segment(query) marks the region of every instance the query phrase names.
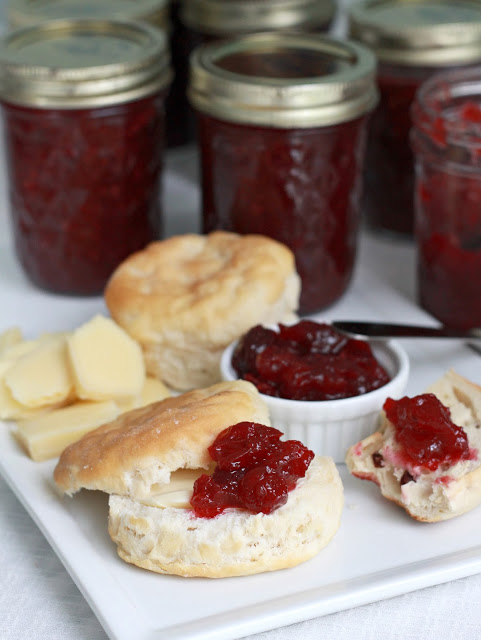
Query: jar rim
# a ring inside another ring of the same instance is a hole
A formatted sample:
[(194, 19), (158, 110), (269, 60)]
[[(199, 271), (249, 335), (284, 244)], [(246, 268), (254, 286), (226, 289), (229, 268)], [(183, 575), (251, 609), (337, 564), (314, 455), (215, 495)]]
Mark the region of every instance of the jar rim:
[(168, 0), (96, 0), (92, 2), (85, 0), (10, 0), (6, 8), (7, 20), (12, 30), (41, 22), (56, 19), (81, 18), (108, 19), (145, 20), (167, 25), (168, 15)]
[(170, 57), (165, 33), (145, 23), (119, 20), (70, 19), (44, 22), (10, 32), (0, 40), (0, 99), (13, 104), (38, 107), (77, 108), (104, 106), (133, 100), (150, 95), (166, 87), (171, 79)]
[[(336, 124), (360, 117), (373, 109), (378, 99), (375, 77), (376, 61), (374, 55), (365, 47), (357, 43), (324, 36), (302, 34), (289, 32), (257, 34), (203, 45), (194, 50), (190, 60), (191, 71), (188, 96), (195, 109), (222, 120), (281, 128), (322, 126)], [(287, 56), (281, 69), (295, 66), (296, 54), (309, 65), (311, 57), (316, 71), (309, 76), (297, 72), (281, 76), (276, 71), (277, 55), (281, 61), (283, 55)], [(254, 64), (254, 70), (240, 72), (229, 68), (231, 59), (242, 65)], [(326, 67), (327, 73), (319, 72)]]
[[(411, 141), (415, 150), (422, 150), (433, 158), (442, 156), (444, 162), (453, 167), (465, 169), (481, 162), (481, 67), (474, 69), (447, 71), (435, 74), (419, 88), (411, 108), (413, 126), (411, 134)], [(463, 118), (463, 110), (467, 105), (473, 105), (476, 110), (476, 120)]]
[(333, 19), (336, 11), (336, 5), (335, 0), (271, 0), (267, 2), (263, 0), (204, 0), (190, 0), (181, 5), (181, 19), (189, 28), (208, 34), (221, 36), (238, 35), (256, 32), (283, 29), (306, 27), (310, 29), (324, 26)]
[(441, 67), (451, 65), (469, 64), (481, 60), (481, 0), (460, 0), (455, 3), (444, 0), (412, 0), (408, 3), (397, 0), (361, 0), (349, 10), (349, 29), (350, 37), (357, 39), (373, 49), (379, 61), (416, 67), (421, 66)]

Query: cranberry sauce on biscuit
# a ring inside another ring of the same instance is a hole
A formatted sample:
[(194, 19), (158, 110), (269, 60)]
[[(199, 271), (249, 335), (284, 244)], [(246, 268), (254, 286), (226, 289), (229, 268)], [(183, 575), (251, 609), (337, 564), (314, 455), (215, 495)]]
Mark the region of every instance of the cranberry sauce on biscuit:
[(427, 393), (410, 398), (404, 397), (399, 400), (387, 399), (383, 407), (387, 417), (394, 427), (395, 440), (400, 449), (396, 454), (396, 459), (400, 466), (419, 471), (433, 472), (442, 466), (450, 467), (461, 461), (473, 459), (475, 452), (470, 449), (467, 435), (463, 428), (452, 422), (450, 409), (442, 404), (438, 398), (432, 393)]
[(191, 501), (195, 514), (200, 517), (212, 518), (229, 508), (245, 509), (254, 513), (270, 513), (287, 502), (288, 492), (295, 488), (298, 479), (304, 477), (315, 454), (300, 442), (292, 440), (280, 441), (281, 432), (271, 427), (251, 422), (241, 422), (222, 431), (208, 450), (212, 458), (217, 464), (212, 476), (204, 474), (196, 480)]

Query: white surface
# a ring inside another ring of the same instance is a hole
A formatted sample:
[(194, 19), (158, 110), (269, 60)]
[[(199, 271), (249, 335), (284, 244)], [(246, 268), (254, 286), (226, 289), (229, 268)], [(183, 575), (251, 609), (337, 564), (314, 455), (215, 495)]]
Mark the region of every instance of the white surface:
[[(106, 499), (103, 495), (85, 492), (72, 499), (59, 499), (54, 492), (51, 477), (52, 463), (34, 464), (19, 450), (6, 428), (0, 434), (0, 463), (7, 478), (58, 554), (111, 636), (120, 640), (162, 638), (208, 639), (236, 638), (406, 592), (481, 571), (481, 541), (478, 510), (450, 522), (427, 526), (410, 520), (402, 511), (380, 498), (375, 486), (343, 475), (346, 489), (346, 505), (341, 528), (331, 544), (315, 559), (292, 570), (244, 578), (215, 581), (158, 576), (120, 562), (107, 533)], [(0, 558), (0, 638), (7, 640), (15, 638), (106, 638), (79, 594), (32, 522), (3, 483), (0, 522), (3, 543)], [(421, 322), (428, 318), (413, 302), (413, 248), (364, 236), (353, 284), (345, 297), (320, 318), (341, 318), (379, 319)], [(1, 329), (19, 323), (29, 337), (48, 329), (73, 328), (104, 307), (101, 298), (74, 299), (42, 293), (29, 285), (17, 266), (8, 237), (2, 234), (0, 259)], [(451, 366), (481, 384), (481, 358), (459, 342), (435, 340), (431, 341), (402, 341), (410, 356), (412, 369), (407, 392), (416, 393)], [(404, 631), (417, 602), (422, 607), (417, 616), (426, 616), (426, 593), (407, 601), (401, 626), (394, 628), (389, 613), (402, 606), (386, 603), (367, 608), (377, 620), (360, 633), (357, 621), (362, 612), (331, 615), (332, 624), (320, 619), (264, 634), (265, 639), (310, 635), (318, 638), (319, 630), (346, 624), (345, 637), (337, 629), (335, 638), (406, 637)], [(199, 195), (191, 177), (194, 168), (190, 158), (171, 161), (167, 178), (168, 229), (171, 233), (199, 229), (195, 212)], [(450, 624), (426, 623), (419, 637), (430, 638), (428, 625), (438, 626), (437, 639), (445, 637)], [(464, 581), (452, 587), (452, 598), (466, 589)], [(427, 601), (434, 606), (437, 589)], [(478, 577), (472, 582), (478, 590), (481, 584)], [(464, 616), (458, 623), (470, 624)], [(479, 614), (474, 606), (470, 616)]]

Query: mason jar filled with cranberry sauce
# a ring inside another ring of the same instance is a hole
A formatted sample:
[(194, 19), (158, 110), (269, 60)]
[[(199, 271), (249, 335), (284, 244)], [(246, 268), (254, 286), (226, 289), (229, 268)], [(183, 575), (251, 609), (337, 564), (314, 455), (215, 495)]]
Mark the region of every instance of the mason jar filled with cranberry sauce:
[(375, 60), (372, 53), (361, 45), (320, 36), (292, 34), (261, 34), (201, 46), (194, 51), (191, 60), (190, 99), (197, 112), (201, 163), (203, 224), (204, 232), (219, 229), (268, 235), (288, 245), (294, 252), (298, 271), (302, 279), (301, 312), (306, 313), (327, 307), (341, 296), (350, 281), (355, 259), (359, 222), (359, 203), (366, 120), (377, 99), (375, 84)]
[(418, 91), (412, 110), (413, 118), (412, 143), (416, 161), (415, 199), (416, 203), (416, 232), (418, 255), (418, 293), (420, 302), (425, 309), (447, 326), (463, 329), (481, 326), (481, 67), (476, 69), (442, 73), (431, 78)]
[(189, 71), (189, 56), (195, 47), (206, 42), (262, 32), (289, 30), (324, 32), (329, 29), (336, 12), (336, 0), (173, 0), (172, 62), (175, 70), (175, 74), (167, 103), (168, 113), (173, 113), (177, 126), (171, 127), (168, 133), (168, 139), (172, 146), (178, 146), (193, 141), (195, 134), (195, 119), (189, 105), (186, 95)]
[[(177, 53), (181, 45), (178, 29), (178, 6), (181, 0), (50, 0), (46, 1), (30, 0), (9, 0), (6, 7), (6, 15), (8, 24), (11, 29), (15, 29), (51, 20), (62, 19), (109, 19), (146, 22), (168, 33), (171, 62), (174, 68), (178, 57)], [(175, 98), (171, 96), (174, 84), (178, 83), (178, 79), (173, 79), (166, 99), (166, 143), (175, 146), (186, 134), (186, 128), (183, 120), (179, 113)]]
[(419, 86), (434, 73), (444, 69), (481, 64), (481, 2), (477, 0), (459, 0), (455, 2), (444, 0), (363, 0), (353, 6), (350, 13), (350, 36), (372, 48), (379, 60), (377, 80), (380, 92), (380, 101), (370, 120), (365, 164), (363, 208), (367, 221), (372, 229), (401, 237), (412, 237), (414, 217), (413, 185), (414, 181), (414, 163), (409, 141), (409, 133), (411, 126), (410, 107)]
[(101, 293), (110, 274), (123, 259), (161, 235), (160, 193), (164, 134), (164, 101), (171, 74), (165, 36), (161, 31), (142, 23), (87, 20), (61, 20), (43, 23), (12, 32), (0, 42), (0, 96), (4, 126), (11, 215), (16, 251), (26, 274), (36, 286), (58, 293), (89, 295)]

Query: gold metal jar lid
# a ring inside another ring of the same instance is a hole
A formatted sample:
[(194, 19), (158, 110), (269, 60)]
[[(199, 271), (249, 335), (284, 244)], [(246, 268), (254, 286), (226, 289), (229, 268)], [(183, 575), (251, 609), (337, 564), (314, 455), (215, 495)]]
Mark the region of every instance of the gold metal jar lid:
[(65, 19), (103, 19), (138, 20), (145, 21), (161, 28), (166, 28), (168, 24), (168, 0), (9, 0), (6, 9), (7, 22), (12, 30), (50, 20)]
[(187, 0), (181, 4), (181, 20), (192, 29), (202, 33), (221, 36), (236, 36), (250, 33), (283, 29), (293, 29), (300, 28), (312, 31), (329, 23), (334, 16), (336, 9), (335, 0)]
[(400, 64), (408, 66), (425, 66), (442, 67), (447, 65), (468, 64), (481, 61), (481, 0), (458, 0), (454, 2), (447, 0), (363, 0), (351, 8), (349, 22), (350, 37), (358, 40), (371, 48), (381, 62)]
[(367, 48), (355, 43), (322, 36), (288, 33), (265, 33), (199, 46), (191, 55), (191, 76), (188, 93), (191, 102), (196, 109), (222, 120), (281, 128), (293, 128), (331, 125), (357, 118), (369, 111), (375, 106), (378, 99), (375, 78), (375, 57)]
[(95, 20), (58, 20), (39, 24), (12, 32), (0, 40), (0, 100), (26, 106), (61, 108), (75, 108), (96, 107), (126, 102), (150, 95), (167, 86), (171, 79), (170, 59), (165, 34), (160, 30), (144, 23)]

